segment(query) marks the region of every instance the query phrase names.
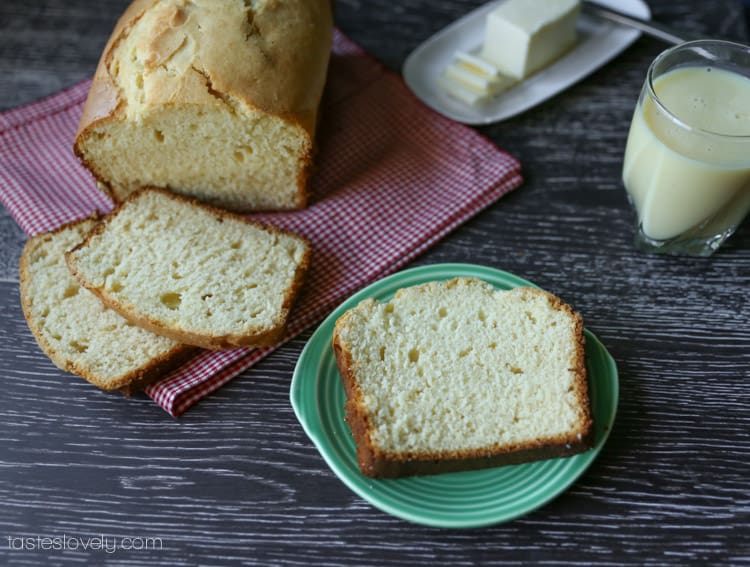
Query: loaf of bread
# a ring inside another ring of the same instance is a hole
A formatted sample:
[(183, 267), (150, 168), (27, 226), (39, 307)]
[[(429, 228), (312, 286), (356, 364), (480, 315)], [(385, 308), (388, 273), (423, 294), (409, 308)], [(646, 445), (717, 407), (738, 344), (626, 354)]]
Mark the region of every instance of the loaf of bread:
[(303, 208), (306, 204), (306, 186), (311, 164), (318, 108), (324, 85), (332, 39), (331, 0), (161, 0), (135, 0), (120, 19), (105, 48), (93, 80), (73, 149), (101, 186), (118, 203), (141, 186), (163, 187), (220, 207), (240, 211)]
[(66, 254), (69, 269), (80, 283), (95, 294), (108, 306), (139, 326), (181, 342), (211, 349), (272, 345), (280, 339), (291, 307), (309, 263), (310, 247), (306, 240), (287, 231), (251, 222), (244, 218), (159, 189), (145, 189), (135, 193), (123, 202), (90, 233), (82, 243)]
[(78, 375), (104, 390), (123, 390), (126, 394), (141, 389), (184, 361), (195, 349), (146, 331), (134, 325), (103, 305), (99, 299), (78, 284), (66, 267), (64, 253), (82, 241), (85, 236), (96, 224), (96, 219), (90, 218), (32, 238), (27, 242), (20, 260), (20, 291), (23, 311), (29, 326), (41, 348), (60, 369)]
[(438, 473), (517, 463), (577, 453), (591, 447), (593, 432), (586, 377), (582, 318), (557, 297), (531, 287), (500, 291), (479, 279), (461, 278), (402, 289), (386, 304), (367, 299), (343, 315), (336, 323), (333, 342), (335, 356), (346, 393), (346, 417), (356, 442), (359, 465), (365, 476), (384, 477)]

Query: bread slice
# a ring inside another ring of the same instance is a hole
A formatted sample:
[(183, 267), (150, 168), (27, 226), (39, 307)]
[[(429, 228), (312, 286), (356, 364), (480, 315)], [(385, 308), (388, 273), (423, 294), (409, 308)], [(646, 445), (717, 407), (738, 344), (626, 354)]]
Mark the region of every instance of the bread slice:
[(580, 316), (555, 296), (531, 287), (501, 291), (478, 279), (461, 278), (402, 289), (386, 304), (367, 299), (338, 319), (332, 343), (346, 394), (346, 417), (356, 442), (359, 465), (365, 476), (384, 477), (439, 473), (516, 463), (578, 453), (592, 446), (593, 433), (585, 370), (583, 325)]
[(68, 267), (79, 282), (100, 297), (104, 303), (131, 321), (158, 334), (189, 344), (211, 349), (272, 345), (280, 339), (291, 307), (309, 263), (310, 249), (306, 240), (287, 231), (251, 222), (243, 218), (158, 189), (148, 189), (135, 193), (120, 205), (89, 234), (85, 241), (67, 254)]
[(331, 47), (333, 26), (330, 0), (195, 0), (187, 3), (181, 0), (135, 0), (123, 14), (106, 45), (93, 80), (74, 144), (75, 153), (117, 203), (142, 186), (160, 186), (220, 207), (240, 211), (302, 208), (306, 205), (308, 176), (311, 166), (318, 109), (323, 90)]
[(65, 263), (64, 253), (80, 242), (97, 223), (96, 217), (66, 225), (53, 232), (37, 235), (27, 242), (20, 258), (20, 288), (22, 308), (30, 329), (42, 349), (60, 369), (79, 375), (103, 390), (121, 390), (128, 394), (142, 388), (159, 378), (163, 373), (185, 361), (195, 349), (141, 329), (104, 306), (96, 296), (81, 287), (69, 272)]

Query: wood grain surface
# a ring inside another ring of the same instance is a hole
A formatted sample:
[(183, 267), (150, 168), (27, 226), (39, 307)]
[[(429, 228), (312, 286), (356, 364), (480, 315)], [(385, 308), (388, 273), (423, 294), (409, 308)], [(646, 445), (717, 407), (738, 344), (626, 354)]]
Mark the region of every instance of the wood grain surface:
[[(565, 92), (520, 116), (480, 131), (524, 163), (525, 184), (464, 225), (413, 263), (474, 262), (511, 271), (561, 296), (578, 310), (618, 362), (621, 384), (619, 414), (610, 438), (596, 462), (568, 491), (544, 507), (520, 519), (495, 527), (454, 531), (422, 527), (398, 520), (366, 504), (333, 475), (299, 426), (288, 401), (290, 377), (310, 330), (174, 420), (145, 396), (128, 399), (99, 392), (81, 379), (60, 372), (41, 353), (25, 324), (19, 304), (17, 262), (25, 237), (4, 209), (0, 210), (0, 513), (0, 564), (329, 565), (407, 564), (412, 565), (539, 564), (552, 565), (750, 565), (750, 305), (750, 223), (745, 223), (724, 249), (709, 259), (643, 255), (631, 246), (633, 219), (619, 176), (630, 116), (648, 64), (665, 46), (644, 37), (612, 62)], [(125, 0), (3, 0), (0, 4), (0, 108), (8, 108), (37, 99), (89, 76)], [(338, 0), (337, 25), (395, 72), (418, 43), (479, 4), (480, 0)], [(655, 19), (679, 28), (737, 40), (747, 39), (740, 4), (730, 1), (649, 0)], [(102, 551), (13, 550), (10, 537), (63, 536), (160, 537), (162, 549)]]

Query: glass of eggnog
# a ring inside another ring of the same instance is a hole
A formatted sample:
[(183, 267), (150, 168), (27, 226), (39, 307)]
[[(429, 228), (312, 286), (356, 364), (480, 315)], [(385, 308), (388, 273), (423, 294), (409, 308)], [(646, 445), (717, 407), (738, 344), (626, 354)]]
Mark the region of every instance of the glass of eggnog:
[(750, 47), (720, 40), (700, 40), (681, 44), (662, 53), (651, 64), (633, 116), (624, 158), (623, 179), (629, 198), (637, 213), (636, 245), (644, 251), (709, 256), (735, 231), (750, 209)]

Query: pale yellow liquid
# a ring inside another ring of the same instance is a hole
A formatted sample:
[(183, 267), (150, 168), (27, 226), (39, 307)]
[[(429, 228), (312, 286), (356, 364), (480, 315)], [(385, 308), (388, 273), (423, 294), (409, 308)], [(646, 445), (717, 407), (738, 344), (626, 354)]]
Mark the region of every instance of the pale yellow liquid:
[(750, 79), (729, 71), (704, 67), (683, 67), (666, 73), (654, 81), (653, 88), (660, 101), (675, 116), (694, 130), (682, 127), (666, 115), (650, 97), (644, 96), (635, 111), (628, 139), (624, 161), (623, 180), (636, 208), (643, 233), (653, 240), (667, 240), (689, 233), (698, 238), (719, 234), (737, 226), (750, 210)]

